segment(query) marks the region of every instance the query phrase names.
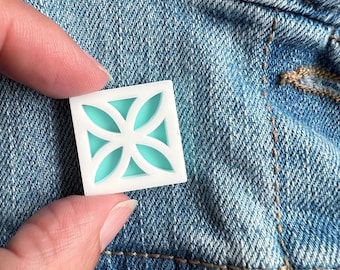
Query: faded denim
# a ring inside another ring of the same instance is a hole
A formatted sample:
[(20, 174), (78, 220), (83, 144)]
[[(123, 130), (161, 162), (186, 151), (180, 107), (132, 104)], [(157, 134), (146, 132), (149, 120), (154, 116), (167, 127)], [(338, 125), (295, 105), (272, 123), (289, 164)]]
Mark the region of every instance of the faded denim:
[[(128, 193), (133, 198), (139, 200), (138, 208), (124, 228), (101, 256), (97, 269), (226, 269), (230, 267), (254, 269), (287, 269), (291, 266), (297, 269), (336, 269), (340, 267), (340, 80), (340, 5), (338, 1), (314, 1), (235, 0), (231, 1), (205, 0), (198, 1), (180, 0), (107, 0), (60, 1), (29, 0), (32, 5), (58, 23), (81, 47), (92, 55), (109, 70), (113, 78), (106, 88), (117, 87), (169, 79), (173, 80), (189, 181), (183, 184)], [(68, 101), (50, 99), (0, 76), (1, 98), (0, 117), (1, 160), (0, 183), (0, 242), (3, 247), (22, 223), (36, 211), (51, 201), (70, 194), (81, 194), (82, 190)]]

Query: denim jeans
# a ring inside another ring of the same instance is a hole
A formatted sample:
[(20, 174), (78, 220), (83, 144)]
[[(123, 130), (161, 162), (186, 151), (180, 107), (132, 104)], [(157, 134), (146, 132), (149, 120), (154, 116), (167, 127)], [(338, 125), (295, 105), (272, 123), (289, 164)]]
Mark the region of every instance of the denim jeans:
[[(61, 0), (28, 0), (30, 4), (55, 21), (85, 50), (92, 55), (108, 69), (113, 78), (106, 88), (118, 87), (168, 79), (173, 80), (188, 176), (188, 183), (132, 192), (127, 195), (140, 201), (138, 207), (124, 228), (102, 254), (97, 269), (286, 269), (292, 267), (299, 269), (336, 269), (340, 267), (340, 30), (340, 6), (337, 1), (305, 0), (234, 0), (230, 1), (212, 0), (85, 0), (81, 1)], [(0, 179), (0, 244), (4, 247), (22, 223), (36, 211), (53, 200), (72, 194), (82, 194), (82, 186), (68, 101), (50, 99), (4, 77), (0, 77), (1, 98), (0, 115), (1, 162)]]

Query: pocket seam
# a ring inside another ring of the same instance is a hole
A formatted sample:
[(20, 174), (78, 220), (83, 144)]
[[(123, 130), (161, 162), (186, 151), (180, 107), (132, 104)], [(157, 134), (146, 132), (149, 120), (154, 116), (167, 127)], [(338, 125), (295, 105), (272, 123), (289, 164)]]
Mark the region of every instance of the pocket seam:
[(319, 79), (324, 79), (336, 83), (340, 83), (340, 76), (325, 69), (315, 67), (311, 67), (301, 66), (291, 71), (286, 71), (280, 74), (280, 78), (280, 82), (279, 80), (280, 85), (284, 85), (289, 84), (301, 91), (306, 93), (310, 93), (324, 98), (328, 98), (338, 103), (340, 102), (340, 95), (334, 91), (330, 89), (324, 89), (318, 88), (302, 83), (300, 80), (307, 77), (313, 77)]
[(276, 210), (276, 223), (277, 221), (276, 229), (279, 235), (279, 241), (284, 258), (283, 258), (285, 265), (286, 269), (291, 269), (290, 260), (289, 260), (285, 244), (283, 237), (283, 230), (281, 218), (282, 217), (279, 192), (280, 190), (280, 185), (278, 177), (279, 171), (278, 158), (279, 154), (277, 149), (278, 135), (275, 123), (275, 118), (272, 113), (270, 102), (269, 103), (267, 88), (266, 90), (267, 80), (266, 71), (268, 67), (268, 56), (270, 52), (270, 46), (274, 39), (274, 34), (278, 24), (278, 18), (274, 17), (270, 30), (270, 32), (265, 43), (264, 50), (264, 59), (262, 63), (262, 68), (263, 74), (262, 78), (263, 94), (266, 104), (266, 108), (268, 112), (270, 118), (273, 144), (272, 149), (272, 154), (274, 161), (273, 167), (274, 193), (274, 202)]
[(331, 35), (330, 37), (331, 39), (337, 41), (335, 42), (340, 42), (340, 37), (338, 37), (335, 35)]
[[(118, 256), (122, 256), (142, 258), (146, 259), (147, 258), (154, 259), (171, 260), (175, 263), (191, 265), (195, 266), (199, 266), (210, 269), (231, 270), (264, 270), (267, 268), (247, 268), (230, 265), (225, 265), (213, 263), (210, 263), (199, 260), (191, 259), (186, 259), (170, 255), (161, 254), (157, 253), (145, 253), (126, 251), (110, 251), (106, 250), (101, 253), (101, 255)], [(280, 266), (282, 267), (266, 269), (269, 270), (286, 270), (290, 269), (286, 266)]]

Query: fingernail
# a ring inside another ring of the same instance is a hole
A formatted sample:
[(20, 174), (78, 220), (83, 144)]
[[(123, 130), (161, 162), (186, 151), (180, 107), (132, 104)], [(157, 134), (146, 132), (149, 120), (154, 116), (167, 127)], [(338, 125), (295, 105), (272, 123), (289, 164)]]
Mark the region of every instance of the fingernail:
[(100, 237), (101, 251), (103, 251), (109, 243), (110, 243), (120, 230), (128, 219), (136, 207), (137, 203), (137, 200), (129, 200), (119, 203), (112, 208), (107, 217), (101, 229), (100, 233)]
[(111, 75), (102, 65), (98, 64), (98, 66), (97, 64), (98, 68), (104, 72), (105, 72), (106, 76), (107, 74), (108, 80), (109, 81), (113, 81), (113, 77)]

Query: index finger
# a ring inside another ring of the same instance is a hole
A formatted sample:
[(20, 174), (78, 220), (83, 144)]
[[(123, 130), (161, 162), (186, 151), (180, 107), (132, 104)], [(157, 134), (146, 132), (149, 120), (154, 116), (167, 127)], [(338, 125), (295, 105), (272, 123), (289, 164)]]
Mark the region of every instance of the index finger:
[(57, 98), (64, 98), (78, 95), (101, 89), (107, 82), (110, 76), (106, 70), (94, 59), (78, 47), (78, 45), (54, 22), (37, 11), (27, 4), (19, 0), (0, 0), (0, 73), (28, 86), (46, 95)]

